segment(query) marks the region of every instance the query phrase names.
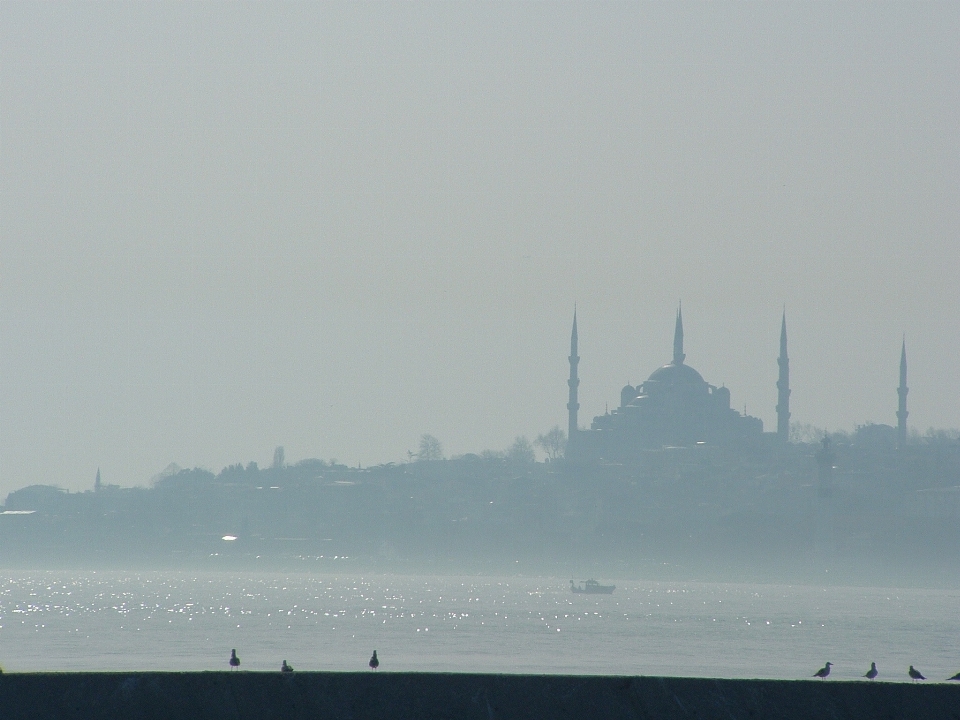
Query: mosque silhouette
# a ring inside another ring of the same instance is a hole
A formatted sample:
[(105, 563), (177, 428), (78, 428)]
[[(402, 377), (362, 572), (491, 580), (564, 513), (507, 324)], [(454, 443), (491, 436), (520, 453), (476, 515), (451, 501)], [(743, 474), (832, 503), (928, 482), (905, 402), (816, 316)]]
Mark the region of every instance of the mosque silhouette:
[[(701, 445), (754, 448), (789, 442), (790, 416), (789, 360), (787, 353), (787, 334), (785, 312), (781, 322), (776, 432), (764, 433), (762, 420), (739, 412), (731, 407), (731, 395), (728, 388), (710, 385), (698, 371), (684, 362), (682, 308), (677, 308), (672, 361), (655, 370), (646, 381), (636, 386), (627, 385), (621, 389), (620, 406), (594, 418), (588, 430), (578, 426), (579, 357), (576, 310), (574, 314), (571, 338), (568, 414), (568, 436), (567, 459), (575, 461), (591, 460), (624, 461), (635, 460), (645, 451)], [(906, 352), (904, 343), (901, 354), (897, 443), (901, 448), (906, 442)]]

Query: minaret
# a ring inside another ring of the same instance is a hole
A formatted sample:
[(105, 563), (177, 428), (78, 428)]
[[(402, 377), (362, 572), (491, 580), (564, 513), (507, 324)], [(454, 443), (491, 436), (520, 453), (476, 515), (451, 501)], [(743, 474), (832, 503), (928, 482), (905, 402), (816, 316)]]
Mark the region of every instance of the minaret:
[(897, 391), (899, 398), (899, 403), (898, 410), (896, 415), (898, 419), (898, 427), (897, 444), (898, 448), (902, 448), (906, 445), (907, 433), (907, 417), (908, 415), (906, 398), (908, 393), (907, 380), (907, 363), (904, 338), (902, 346), (900, 364), (900, 383)]
[(580, 358), (578, 354), (578, 338), (576, 309), (575, 307), (571, 338), (571, 346), (569, 359), (570, 367), (570, 376), (568, 381), (569, 393), (569, 398), (567, 406), (569, 418), (568, 427), (568, 440), (572, 441), (578, 429), (577, 418), (577, 413), (580, 406), (578, 400), (578, 388), (579, 384), (578, 371), (578, 365)]
[(682, 306), (678, 306), (678, 311), (676, 319), (674, 343), (673, 362), (674, 365), (682, 365), (686, 356), (683, 351), (683, 338), (682, 315)]
[(101, 489), (101, 478), (100, 469), (98, 466), (95, 482), (94, 491), (98, 493)]
[(776, 385), (778, 389), (778, 403), (776, 407), (778, 421), (777, 436), (780, 441), (787, 442), (789, 438), (789, 421), (790, 417), (789, 404), (790, 391), (789, 384), (789, 361), (787, 351), (787, 335), (784, 310), (781, 327), (780, 342), (780, 352), (778, 360), (779, 376)]

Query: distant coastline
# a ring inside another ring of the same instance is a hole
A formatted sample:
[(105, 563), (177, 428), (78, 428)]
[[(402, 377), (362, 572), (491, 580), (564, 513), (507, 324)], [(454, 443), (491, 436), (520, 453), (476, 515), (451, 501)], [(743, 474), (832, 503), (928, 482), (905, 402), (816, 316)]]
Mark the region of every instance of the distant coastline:
[(822, 449), (818, 443), (792, 443), (750, 453), (710, 445), (648, 451), (634, 464), (550, 462), (477, 455), (357, 468), (315, 460), (261, 469), (254, 464), (230, 466), (217, 474), (201, 469), (182, 470), (159, 479), (152, 488), (122, 488), (104, 484), (96, 490), (73, 494), (47, 486), (31, 486), (8, 495), (0, 517), (0, 567), (171, 568), (468, 573), (703, 579), (736, 578), (749, 581), (956, 584), (960, 559), (950, 548), (960, 547), (960, 442), (948, 439), (912, 444), (900, 451), (862, 441), (855, 436), (838, 437), (831, 447), (829, 493), (824, 493)]

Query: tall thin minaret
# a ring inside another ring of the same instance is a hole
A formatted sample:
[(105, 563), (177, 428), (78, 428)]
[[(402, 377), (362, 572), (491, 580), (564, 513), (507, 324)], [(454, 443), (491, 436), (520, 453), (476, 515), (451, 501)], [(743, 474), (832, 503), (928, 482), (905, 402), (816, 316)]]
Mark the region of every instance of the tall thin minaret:
[(682, 314), (682, 304), (678, 309), (676, 320), (674, 341), (673, 362), (674, 365), (682, 365), (686, 356), (683, 351), (683, 337)]
[(579, 384), (578, 371), (578, 365), (580, 358), (578, 354), (578, 338), (576, 309), (575, 307), (571, 338), (571, 346), (569, 359), (570, 367), (570, 376), (568, 380), (569, 398), (567, 406), (569, 419), (568, 424), (568, 440), (572, 441), (578, 429), (577, 418), (577, 413), (580, 406), (578, 400), (578, 388)]
[(94, 491), (99, 493), (101, 489), (101, 477), (100, 468), (98, 467), (96, 476), (95, 480)]
[(897, 391), (899, 398), (898, 410), (896, 415), (898, 420), (898, 431), (897, 440), (898, 448), (902, 448), (906, 445), (907, 433), (907, 419), (908, 415), (906, 398), (908, 393), (907, 380), (907, 363), (904, 338), (902, 346), (900, 364), (900, 383)]
[(778, 389), (778, 403), (776, 407), (778, 421), (777, 432), (777, 438), (785, 443), (789, 438), (789, 421), (790, 417), (789, 404), (790, 391), (789, 384), (789, 362), (787, 350), (787, 335), (784, 310), (781, 327), (780, 342), (780, 352), (778, 360), (779, 376), (776, 385)]

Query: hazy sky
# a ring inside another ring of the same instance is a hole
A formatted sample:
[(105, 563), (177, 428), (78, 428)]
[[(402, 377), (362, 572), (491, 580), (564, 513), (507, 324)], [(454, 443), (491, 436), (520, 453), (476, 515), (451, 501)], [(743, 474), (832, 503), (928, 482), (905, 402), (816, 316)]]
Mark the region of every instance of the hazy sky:
[(835, 429), (895, 420), (900, 339), (907, 335), (910, 425), (960, 427), (960, 3), (572, 3), (35, 4), (4, 2), (0, 15), (0, 495), (34, 482), (88, 489), (100, 465), (105, 483), (142, 484), (171, 462), (214, 469), (242, 460), (268, 464), (281, 443), (289, 461), (322, 456), (355, 465), (402, 460), (425, 431), (440, 437), (448, 453), (479, 452), (565, 424), (570, 320), (576, 302), (580, 323), (581, 424), (618, 403), (622, 384), (639, 382), (671, 357), (675, 306), (683, 299), (687, 359), (709, 382), (731, 388), (733, 404), (775, 428), (778, 334), (784, 304), (789, 327), (793, 420)]

